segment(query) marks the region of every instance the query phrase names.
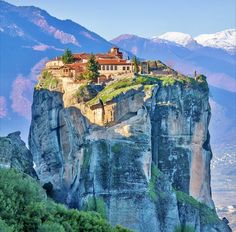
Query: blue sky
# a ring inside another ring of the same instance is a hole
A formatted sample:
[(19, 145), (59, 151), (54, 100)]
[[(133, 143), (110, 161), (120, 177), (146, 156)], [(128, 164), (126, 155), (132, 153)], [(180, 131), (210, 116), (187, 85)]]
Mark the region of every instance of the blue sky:
[(51, 14), (61, 19), (69, 18), (76, 22), (97, 33), (107, 39), (111, 39), (123, 33), (136, 34), (145, 37), (150, 37), (172, 31), (178, 31), (190, 34), (194, 36), (204, 33), (213, 33), (230, 28), (236, 28), (236, 0), (118, 0), (92, 0), (16, 0), (8, 0), (7, 2), (17, 5), (34, 5), (46, 10)]

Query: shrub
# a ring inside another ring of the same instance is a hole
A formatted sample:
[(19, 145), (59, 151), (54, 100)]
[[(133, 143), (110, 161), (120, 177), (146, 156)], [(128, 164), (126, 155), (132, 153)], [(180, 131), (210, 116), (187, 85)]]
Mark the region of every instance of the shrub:
[(39, 226), (38, 232), (65, 232), (65, 231), (64, 227), (57, 223), (50, 222), (47, 222), (43, 223), (43, 224)]
[[(0, 231), (9, 232), (25, 232), (38, 231), (42, 232), (46, 231), (51, 232), (57, 231), (58, 232), (65, 232), (63, 231), (74, 232), (80, 231), (87, 232), (125, 232), (130, 230), (123, 229), (122, 227), (114, 228), (105, 221), (98, 213), (88, 212), (84, 212), (73, 209), (68, 209), (63, 205), (54, 203), (54, 202), (47, 199), (44, 191), (37, 182), (29, 176), (11, 169), (0, 169)], [(99, 198), (97, 201), (97, 210), (103, 213), (104, 203)]]
[(0, 231), (3, 232), (13, 232), (13, 228), (9, 226), (0, 218)]

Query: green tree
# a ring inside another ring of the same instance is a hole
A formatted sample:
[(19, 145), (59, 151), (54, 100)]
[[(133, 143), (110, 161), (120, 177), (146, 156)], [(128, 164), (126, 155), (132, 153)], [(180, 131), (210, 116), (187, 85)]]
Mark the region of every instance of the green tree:
[(139, 71), (139, 64), (138, 60), (136, 56), (134, 56), (132, 60), (133, 62), (134, 68), (134, 72), (136, 75)]
[(98, 78), (100, 74), (98, 70), (99, 70), (99, 65), (97, 61), (96, 62), (96, 58), (92, 53), (89, 58), (86, 66), (86, 70), (84, 74), (85, 79), (91, 80), (93, 80), (91, 81), (96, 80), (97, 76)]
[(62, 56), (62, 60), (64, 64), (69, 64), (74, 62), (74, 58), (72, 52), (68, 49), (67, 48)]

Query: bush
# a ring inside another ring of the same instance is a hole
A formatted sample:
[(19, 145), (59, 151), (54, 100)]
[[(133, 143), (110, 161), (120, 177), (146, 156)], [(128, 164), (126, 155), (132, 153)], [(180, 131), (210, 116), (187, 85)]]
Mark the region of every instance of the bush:
[[(73, 209), (68, 209), (63, 205), (54, 203), (54, 202), (47, 199), (44, 191), (36, 181), (27, 175), (18, 172), (12, 169), (0, 169), (0, 231), (9, 232), (27, 232), (36, 231), (45, 232), (43, 231), (52, 232), (56, 231), (59, 232), (65, 232), (63, 231), (74, 232), (80, 231), (87, 232), (126, 232), (130, 231), (122, 228), (123, 227), (114, 228), (105, 221), (98, 213), (88, 212), (84, 212)], [(104, 204), (98, 199), (98, 211), (102, 211), (104, 208)]]
[(13, 232), (13, 228), (9, 226), (0, 218), (0, 232)]
[(65, 231), (64, 227), (57, 223), (50, 222), (46, 222), (44, 223), (40, 226), (39, 227), (38, 232), (65, 232)]

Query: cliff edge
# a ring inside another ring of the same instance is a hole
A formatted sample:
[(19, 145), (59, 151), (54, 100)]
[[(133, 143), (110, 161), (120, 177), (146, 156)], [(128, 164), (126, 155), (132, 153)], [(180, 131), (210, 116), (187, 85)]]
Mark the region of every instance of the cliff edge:
[(211, 112), (208, 100), (209, 92), (205, 76), (200, 76), (195, 79), (179, 76), (154, 77), (141, 75), (135, 78), (121, 78), (109, 83), (104, 87), (92, 84), (67, 84), (71, 80), (63, 78), (50, 88), (50, 85), (35, 89), (32, 108), (32, 119), (29, 138), (29, 144), (36, 167), (36, 171), (42, 184), (51, 184), (53, 198), (70, 206), (80, 209), (97, 211), (109, 220), (113, 225), (121, 224), (135, 231), (146, 232), (162, 231), (169, 232), (185, 230), (200, 232), (231, 231), (227, 224), (219, 219), (216, 213), (211, 195), (210, 176), (210, 163), (212, 156), (208, 128)]

